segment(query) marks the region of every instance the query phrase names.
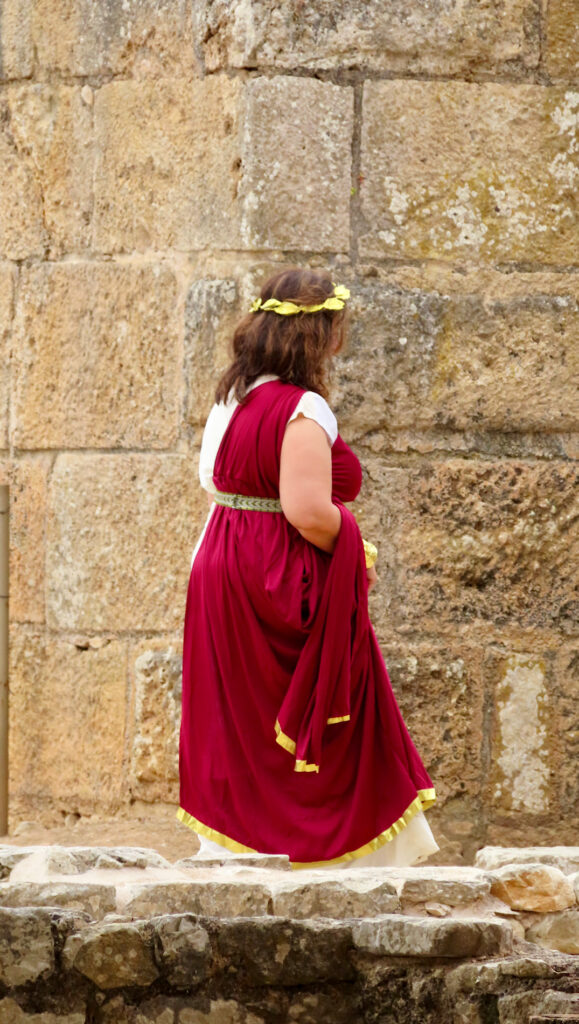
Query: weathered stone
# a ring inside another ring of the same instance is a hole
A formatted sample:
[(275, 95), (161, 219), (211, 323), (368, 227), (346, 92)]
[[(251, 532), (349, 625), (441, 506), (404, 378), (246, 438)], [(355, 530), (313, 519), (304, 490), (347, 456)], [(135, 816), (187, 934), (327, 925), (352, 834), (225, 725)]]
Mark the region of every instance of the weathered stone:
[(29, 850), (25, 847), (20, 848), (8, 845), (0, 845), (0, 880), (4, 881), (9, 877), (14, 867), (29, 855)]
[(183, 913), (182, 911), (172, 916), (161, 917), (155, 924), (155, 931), (158, 944), (157, 962), (162, 974), (172, 986), (189, 988), (204, 981), (208, 973), (211, 956), (211, 948), (208, 933), (194, 918)]
[(545, 915), (536, 923), (526, 930), (525, 937), (527, 941), (535, 943), (544, 948), (557, 950), (563, 953), (578, 955), (579, 951), (579, 910), (574, 907), (558, 913), (550, 913)]
[(240, 245), (240, 211), (237, 196), (241, 162), (241, 82), (220, 76), (189, 84), (177, 79), (153, 81), (116, 80), (101, 87), (95, 95), (95, 134), (98, 156), (95, 186), (94, 239), (95, 249), (106, 252), (157, 249), (189, 250), (207, 247), (235, 249)]
[(74, 1012), (54, 1013), (50, 1011), (38, 1012), (28, 1012), (22, 1009), (16, 1001), (10, 997), (0, 999), (0, 1021), (4, 1024), (85, 1024), (86, 1013), (84, 1009)]
[(146, 800), (179, 803), (179, 736), (181, 717), (182, 654), (172, 645), (162, 641), (146, 641), (139, 644), (133, 651), (131, 660), (133, 677), (132, 704), (130, 716), (132, 735), (129, 745), (131, 750), (130, 773), (132, 794)]
[[(276, 77), (254, 79), (247, 87), (247, 124), (243, 163), (244, 173), (241, 187), (244, 203), (241, 237), (245, 248), (271, 248), (347, 252), (350, 244), (351, 143), (353, 128), (353, 90), (311, 78)], [(274, 157), (283, 152), (283, 163)]]
[[(579, 468), (562, 462), (529, 464), (515, 459), (507, 463), (452, 459), (427, 463), (414, 471), (384, 470), (383, 489), (395, 520), (392, 541), (396, 545), (398, 563), (396, 617), (405, 628), (438, 631), (446, 624), (493, 623), (493, 627), (506, 624), (573, 632), (579, 613), (574, 566), (579, 555), (579, 539), (574, 508), (579, 499)], [(503, 662), (491, 652), (488, 657), (499, 666)], [(385, 491), (392, 480), (393, 493)]]
[(350, 957), (352, 946), (352, 935), (350, 926), (336, 922), (307, 921), (299, 922), (265, 917), (254, 919), (222, 920), (215, 929), (209, 920), (203, 923), (209, 932), (216, 953), (225, 965), (233, 962), (240, 983), (252, 985), (310, 985), (321, 982), (352, 980), (355, 972)]
[(31, 256), (43, 257), (48, 245), (49, 236), (43, 217), (43, 200), (41, 187), (36, 170), (27, 155), (21, 151), (17, 134), (10, 129), (11, 113), (11, 91), (9, 87), (0, 93), (0, 121), (2, 128), (0, 135), (0, 166), (2, 170), (0, 177), (0, 207), (2, 214), (0, 221), (0, 258), (19, 260)]
[(89, 926), (81, 932), (67, 937), (62, 953), (63, 962), (68, 969), (72, 967), (91, 980), (102, 989), (108, 989), (126, 986), (145, 986), (150, 984), (160, 975), (153, 959), (152, 946), (142, 926), (125, 923), (104, 923)]
[(296, 0), (284, 4), (283, 10), (272, 0), (257, 3), (253, 0), (204, 0), (194, 6), (195, 36), (201, 46), (207, 70), (235, 67), (287, 68), (388, 70), (399, 75), (461, 73), (476, 65), (477, 69), (502, 68), (511, 73), (511, 61), (525, 67), (536, 67), (539, 57), (539, 15), (522, 0), (509, 0), (500, 11), (480, 4), (467, 10), (451, 3), (437, 6), (418, 5), (410, 11), (401, 3), (336, 2), (330, 9), (323, 0), (316, 0), (305, 5)]
[(22, 448), (99, 447), (129, 447), (164, 448), (176, 440), (178, 425), (178, 401), (176, 373), (178, 345), (178, 328), (176, 314), (176, 281), (172, 270), (161, 264), (136, 266), (113, 263), (76, 262), (43, 264), (23, 269), (15, 325), (13, 443)]
[(0, 36), (0, 81), (6, 81), (15, 78), (28, 78), (32, 73), (34, 59), (31, 26), (31, 17), (34, 4), (29, 0), (3, 0), (2, 7), (2, 30)]
[(92, 112), (83, 100), (80, 87), (41, 82), (8, 87), (6, 98), (9, 107), (10, 131), (15, 148), (24, 164), (40, 187), (42, 204), (42, 223), (47, 233), (48, 258), (57, 258), (69, 252), (80, 252), (90, 247), (90, 224), (92, 213), (92, 186), (95, 156), (92, 134)]
[(216, 382), (229, 363), (231, 355), (230, 347), (234, 329), (242, 313), (238, 285), (234, 279), (203, 278), (192, 283), (187, 294), (185, 310), (185, 383), (186, 421), (192, 426), (204, 426), (214, 400)]
[(499, 680), (494, 697), (496, 724), (493, 732), (492, 783), (492, 799), (495, 806), (503, 810), (540, 813), (549, 810), (550, 782), (550, 767), (548, 725), (549, 714), (548, 697), (545, 678), (546, 668), (544, 659), (530, 654), (515, 653), (502, 660)]
[(32, 907), (43, 906), (76, 909), (88, 912), (93, 919), (101, 919), (106, 914), (116, 910), (116, 895), (114, 886), (93, 884), (48, 882), (44, 883), (23, 882), (19, 883), (3, 883), (0, 887), (0, 905), (6, 907)]
[(414, 904), (429, 901), (436, 901), (452, 906), (456, 906), (485, 898), (490, 893), (491, 883), (486, 873), (470, 867), (430, 867), (421, 865), (407, 869), (396, 868), (388, 870), (388, 877), (394, 884), (402, 903)]
[(49, 976), (55, 968), (54, 950), (49, 911), (42, 909), (0, 907), (0, 983), (8, 988), (26, 984)]
[(511, 864), (495, 870), (492, 875), (491, 893), (514, 909), (544, 913), (568, 908), (576, 902), (573, 886), (567, 877), (555, 867), (543, 864), (530, 863), (525, 865)]
[(195, 72), (196, 64), (189, 10), (186, 4), (158, 0), (153, 4), (130, 0), (120, 4), (95, 4), (88, 0), (37, 0), (33, 6), (32, 32), (39, 62), (44, 70), (79, 76), (109, 74), (128, 76), (160, 78), (170, 75), (189, 76)]
[(272, 885), (272, 900), (273, 914), (295, 919), (321, 917), (340, 919), (356, 917), (374, 917), (387, 913), (392, 913), (400, 910), (400, 903), (395, 888), (390, 879), (384, 880), (377, 875), (361, 878), (357, 881), (351, 877), (342, 881), (326, 880), (313, 877), (308, 871), (308, 878), (302, 877), (306, 872), (300, 872), (300, 877), (295, 883), (285, 882)]
[(438, 918), (448, 917), (451, 913), (451, 908), (446, 904), (435, 902), (426, 902), (424, 908), (428, 915)]
[(507, 865), (516, 864), (544, 864), (556, 867), (565, 874), (570, 874), (579, 870), (579, 846), (532, 846), (524, 848), (516, 847), (502, 847), (486, 846), (477, 852), (475, 858), (475, 865), (484, 870), (494, 871)]
[(501, 922), (475, 918), (466, 918), (437, 920), (399, 915), (386, 915), (373, 921), (363, 921), (353, 925), (353, 936), (356, 947), (360, 950), (380, 956), (447, 957), (466, 957), (485, 956), (508, 951), (512, 944), (512, 934), (509, 926)]
[(576, 0), (558, 0), (558, 2), (549, 4), (545, 13), (546, 22), (544, 31), (545, 35), (543, 46), (543, 62), (546, 70), (552, 80), (567, 80), (577, 82), (579, 78), (579, 20), (577, 16)]
[(572, 261), (577, 239), (573, 201), (579, 171), (574, 133), (579, 95), (560, 86), (547, 89), (540, 85), (441, 81), (393, 81), (365, 82), (362, 135), (362, 213), (368, 226), (360, 238), (360, 252), (366, 256), (452, 260), (464, 258), (487, 262), (529, 260), (555, 265)]
[[(551, 1015), (558, 1014), (569, 1016), (579, 1014), (579, 996), (575, 994), (548, 990), (533, 990), (529, 992), (501, 995), (498, 1001), (498, 1024), (528, 1024), (531, 1015), (547, 1014)], [(557, 1020), (552, 1023), (557, 1024)]]
[(254, 854), (231, 854), (224, 850), (224, 856), (207, 856), (199, 855), (183, 858), (174, 862), (174, 867), (184, 871), (212, 868), (225, 866), (229, 867), (256, 868), (261, 870), (292, 871), (288, 855)]
[(10, 485), (10, 564), (9, 568), (10, 584), (10, 618), (12, 622), (26, 622), (39, 624), (44, 622), (45, 606), (44, 542), (47, 488), (47, 479), (50, 468), (50, 457), (36, 455), (32, 458), (19, 458), (14, 464)]
[(96, 805), (117, 810), (122, 795), (122, 768), (125, 727), (126, 651), (124, 642), (112, 641), (99, 650), (81, 650), (63, 640), (46, 638), (21, 627), (12, 629), (10, 654), (11, 718), (9, 761), (11, 768), (11, 799), (15, 805), (34, 806), (42, 801), (89, 814)]
[[(131, 1001), (125, 1000), (122, 995), (116, 995), (106, 1001), (99, 1011), (98, 1024), (267, 1024), (263, 1018), (245, 1009), (243, 1005), (234, 999), (224, 998), (209, 999), (203, 995), (196, 997), (189, 993), (181, 997), (161, 994), (144, 999), (136, 1005)], [(279, 1003), (279, 993), (275, 993), (277, 999)]]
[(177, 913), (181, 911), (215, 917), (254, 917), (267, 915), (269, 902), (271, 895), (267, 886), (254, 882), (220, 882), (206, 878), (202, 880), (186, 882), (148, 883), (140, 885), (128, 886), (123, 896), (122, 908), (124, 913), (133, 917), (143, 917), (165, 913)]
[[(553, 695), (552, 700), (554, 715), (554, 752), (556, 759), (554, 769), (559, 796), (561, 812), (555, 835), (559, 842), (563, 841), (576, 842), (579, 831), (579, 773), (576, 768), (579, 763), (579, 704), (577, 697), (579, 690), (579, 650), (576, 642), (569, 646), (561, 645), (556, 655), (553, 668)], [(579, 847), (576, 847), (569, 870), (579, 870)]]
[(498, 992), (505, 988), (505, 978), (538, 979), (556, 977), (558, 965), (549, 963), (541, 957), (535, 956), (513, 957), (480, 963), (465, 963), (454, 968), (446, 974), (445, 984), (453, 998), (461, 991), (467, 992), (476, 990), (483, 993)]
[(144, 870), (152, 868), (168, 870), (172, 867), (171, 863), (154, 849), (124, 846), (113, 847), (97, 846), (60, 847), (52, 845), (46, 849), (46, 869), (51, 873), (76, 875), (94, 869), (98, 870), (103, 869), (115, 870), (134, 868)]
[[(0, 264), (0, 365), (5, 368), (9, 365), (9, 342), (12, 323), (14, 290), (16, 281), (16, 274), (14, 268), (9, 264)], [(0, 449), (8, 449), (8, 374), (4, 371), (0, 376)]]
[[(187, 457), (175, 454), (157, 455), (63, 455), (57, 457), (51, 479), (47, 533), (47, 619), (52, 628), (98, 630), (165, 630), (181, 628), (192, 547), (206, 511), (206, 502)], [(187, 515), (175, 515), (175, 509), (186, 509)]]

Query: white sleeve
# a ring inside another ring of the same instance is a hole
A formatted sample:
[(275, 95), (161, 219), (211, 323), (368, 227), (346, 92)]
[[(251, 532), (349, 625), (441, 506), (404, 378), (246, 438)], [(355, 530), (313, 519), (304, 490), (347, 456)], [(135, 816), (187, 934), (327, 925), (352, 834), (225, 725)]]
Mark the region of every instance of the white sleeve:
[(237, 403), (221, 403), (213, 405), (206, 422), (202, 439), (199, 461), (199, 477), (202, 487), (211, 493), (215, 493), (216, 488), (213, 482), (213, 475), (216, 456), (224, 434)]
[(294, 411), (288, 420), (288, 423), (302, 413), (305, 417), (313, 419), (321, 425), (325, 431), (329, 439), (331, 445), (333, 445), (338, 435), (338, 427), (336, 418), (325, 399), (317, 393), (312, 391), (306, 391), (299, 401)]

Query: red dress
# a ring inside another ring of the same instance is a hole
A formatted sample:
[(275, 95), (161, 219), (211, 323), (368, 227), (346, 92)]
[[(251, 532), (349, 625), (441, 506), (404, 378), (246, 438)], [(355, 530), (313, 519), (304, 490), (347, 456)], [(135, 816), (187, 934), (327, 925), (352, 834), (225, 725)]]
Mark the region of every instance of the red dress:
[[(361, 534), (353, 514), (344, 503), (356, 499), (363, 479), (359, 460), (339, 435), (332, 446), (332, 498), (343, 518), (333, 554), (328, 554), (304, 539), (281, 513), (214, 506), (192, 566), (184, 620), (182, 712), (179, 751), (180, 799), (176, 817), (200, 833), (232, 850), (287, 854), (295, 867), (359, 858), (393, 838), (417, 811), (426, 809), (436, 800), (433, 785), (404, 724), (368, 613), (368, 588)], [(236, 407), (219, 446), (212, 480), (219, 491), (278, 498), (280, 455), (286, 425), (305, 389), (274, 379), (250, 391), (247, 402)]]

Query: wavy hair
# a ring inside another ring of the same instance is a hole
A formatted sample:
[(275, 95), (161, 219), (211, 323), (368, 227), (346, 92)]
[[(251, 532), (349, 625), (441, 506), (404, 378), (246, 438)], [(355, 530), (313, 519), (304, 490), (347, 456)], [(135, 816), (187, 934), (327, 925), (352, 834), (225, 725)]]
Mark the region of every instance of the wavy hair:
[[(349, 316), (345, 307), (341, 310), (323, 310), (313, 313), (302, 312), (291, 315), (281, 315), (271, 311), (259, 311), (245, 315), (235, 329), (232, 341), (233, 360), (219, 380), (215, 394), (215, 402), (226, 401), (231, 391), (238, 402), (243, 403), (249, 386), (259, 375), (271, 373), (279, 376), (282, 381), (295, 384), (328, 398), (328, 380), (331, 370), (330, 344), (336, 339), (335, 353), (344, 346)], [(260, 294), (263, 303), (270, 298), (288, 300), (300, 305), (313, 305), (323, 303), (333, 292), (332, 276), (326, 271), (293, 267), (272, 275), (263, 285)]]

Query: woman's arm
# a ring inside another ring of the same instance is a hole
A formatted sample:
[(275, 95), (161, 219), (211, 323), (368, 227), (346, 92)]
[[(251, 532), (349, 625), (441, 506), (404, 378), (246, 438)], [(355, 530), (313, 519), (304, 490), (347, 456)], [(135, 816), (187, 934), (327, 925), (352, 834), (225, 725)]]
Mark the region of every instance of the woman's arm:
[(340, 509), (332, 503), (331, 445), (325, 430), (315, 421), (301, 414), (287, 425), (282, 444), (280, 466), (280, 500), (284, 514), (304, 538), (329, 553), (333, 551), (341, 525)]

